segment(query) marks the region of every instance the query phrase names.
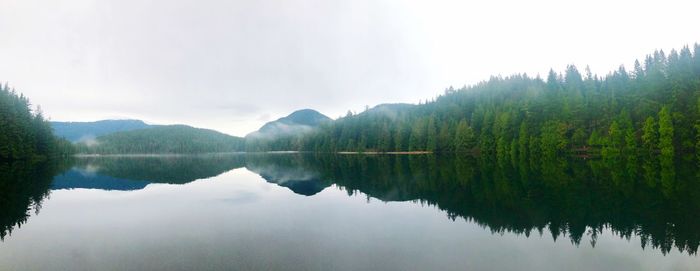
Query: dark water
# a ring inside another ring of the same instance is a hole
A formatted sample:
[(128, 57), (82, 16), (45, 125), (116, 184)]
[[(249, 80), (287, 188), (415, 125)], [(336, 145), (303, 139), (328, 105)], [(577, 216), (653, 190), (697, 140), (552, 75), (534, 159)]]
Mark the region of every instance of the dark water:
[(480, 158), (424, 155), (406, 156), (379, 156), (278, 154), (274, 155), (234, 155), (171, 157), (125, 157), (79, 158), (59, 164), (0, 164), (0, 270), (449, 270), (700, 270), (700, 257), (696, 256), (700, 241), (700, 170), (694, 161), (665, 161), (649, 158), (594, 160), (538, 160), (495, 162)]

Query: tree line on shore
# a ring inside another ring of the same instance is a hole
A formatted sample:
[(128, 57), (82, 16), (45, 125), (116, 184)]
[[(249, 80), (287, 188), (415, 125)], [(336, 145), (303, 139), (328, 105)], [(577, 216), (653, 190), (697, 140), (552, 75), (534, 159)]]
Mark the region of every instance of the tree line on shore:
[(292, 150), (330, 152), (343, 151), (382, 151), (474, 152), (498, 157), (553, 155), (569, 152), (599, 152), (604, 155), (635, 154), (642, 152), (672, 156), (677, 153), (693, 153), (700, 148), (700, 44), (667, 53), (660, 50), (649, 55), (642, 61), (636, 61), (631, 72), (623, 66), (605, 76), (593, 75), (587, 67), (583, 72), (571, 64), (562, 74), (551, 70), (545, 79), (521, 74), (505, 77), (493, 77), (481, 83), (456, 89), (449, 87), (442, 96), (415, 106), (401, 105), (387, 105), (357, 114), (350, 112), (344, 117), (322, 126), (314, 133), (302, 136), (291, 136), (279, 138), (247, 147), (256, 150)]
[(69, 142), (63, 139), (58, 138), (54, 135), (50, 125), (44, 117), (40, 107), (33, 111), (28, 98), (12, 89), (6, 83), (4, 86), (0, 85), (0, 160), (41, 160), (56, 156), (62, 156), (72, 153), (73, 148)]

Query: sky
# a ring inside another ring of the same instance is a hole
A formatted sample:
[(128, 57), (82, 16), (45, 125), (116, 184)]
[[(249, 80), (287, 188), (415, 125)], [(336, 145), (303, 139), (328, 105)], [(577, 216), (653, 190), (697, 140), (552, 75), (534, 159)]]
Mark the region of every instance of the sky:
[(448, 87), (475, 84), (492, 76), (525, 73), (545, 77), (550, 68), (561, 72), (571, 63), (582, 69), (588, 65), (594, 73), (604, 75), (622, 65), (631, 67), (633, 62), (658, 49), (667, 51), (700, 42), (697, 12), (700, 2), (671, 0), (661, 1), (560, 1), (538, 0), (529, 1), (363, 0), (244, 0), (240, 1), (162, 0), (0, 0), (0, 82), (7, 82), (42, 108), (45, 115), (56, 121), (91, 121), (103, 119), (138, 119), (157, 124), (186, 124), (242, 136), (257, 129), (266, 122), (282, 117), (298, 109), (313, 108), (335, 119), (350, 110), (360, 112), (367, 106), (400, 102), (415, 103), (436, 97)]

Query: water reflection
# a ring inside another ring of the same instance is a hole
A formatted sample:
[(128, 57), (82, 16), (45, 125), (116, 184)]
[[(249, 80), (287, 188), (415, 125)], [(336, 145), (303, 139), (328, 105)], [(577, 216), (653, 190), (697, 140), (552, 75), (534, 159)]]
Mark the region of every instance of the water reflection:
[(76, 159), (74, 166), (74, 170), (79, 172), (91, 174), (95, 176), (103, 175), (121, 179), (125, 179), (153, 183), (184, 184), (198, 179), (202, 179), (212, 177), (233, 169), (243, 167), (245, 162), (244, 156), (240, 155), (193, 155), (191, 156), (172, 156), (168, 157), (156, 156), (130, 157), (117, 156), (115, 157), (88, 157)]
[(276, 155), (240, 155), (173, 157), (168, 158), (146, 157), (135, 158), (111, 157), (77, 159), (70, 171), (57, 175), (52, 185), (49, 180), (57, 171), (57, 167), (28, 168), (20, 165), (4, 165), (1, 171), (2, 237), (12, 231), (14, 225), (25, 223), (31, 208), (38, 210), (49, 189), (64, 189), (83, 188), (109, 190), (139, 190), (151, 183), (183, 184), (243, 167), (259, 175), (267, 181), (286, 188), (299, 195), (312, 196), (333, 185), (352, 195), (359, 193), (384, 201), (411, 201), (436, 207), (446, 212), (449, 219), (472, 221), (494, 233), (514, 233), (526, 236), (547, 231), (555, 238), (566, 238), (576, 245), (587, 239), (595, 247), (597, 238), (606, 229), (623, 238), (640, 237), (642, 248), (650, 246), (667, 254), (673, 247), (690, 254), (696, 254), (700, 241), (700, 187), (698, 166), (692, 161), (639, 157), (590, 160), (570, 159), (517, 159), (505, 162), (490, 161), (486, 158), (423, 155), (405, 156), (320, 155), (280, 154)]
[(667, 254), (673, 247), (695, 255), (700, 244), (700, 184), (696, 165), (691, 161), (672, 161), (650, 157), (644, 158), (639, 157), (595, 160), (577, 160), (557, 159), (545, 161), (517, 161), (513, 163), (494, 163), (485, 159), (445, 156), (346, 156), (282, 155), (247, 160), (246, 167), (262, 176), (281, 176), (290, 172), (296, 182), (311, 182), (313, 187), (323, 188), (335, 184), (351, 195), (360, 192), (383, 201), (413, 201), (436, 206), (447, 213), (450, 219), (462, 218), (486, 227), (495, 233), (511, 232), (528, 236), (534, 232), (549, 231), (554, 238), (567, 237), (577, 246), (585, 235), (590, 237), (591, 245), (595, 246), (597, 236), (605, 229), (609, 229), (618, 236), (626, 238), (640, 236), (642, 248), (650, 245)]
[(4, 240), (16, 227), (20, 227), (26, 222), (32, 213), (38, 214), (45, 199), (49, 194), (49, 189), (53, 176), (66, 168), (64, 164), (51, 163), (15, 162), (13, 163), (0, 163), (0, 240)]
[(319, 166), (324, 167), (318, 156), (302, 155), (278, 154), (280, 155), (247, 155), (246, 160), (245, 169), (256, 173), (269, 183), (273, 183), (289, 189), (298, 195), (311, 196), (317, 194), (333, 183), (324, 181), (321, 177), (321, 171), (317, 169)]

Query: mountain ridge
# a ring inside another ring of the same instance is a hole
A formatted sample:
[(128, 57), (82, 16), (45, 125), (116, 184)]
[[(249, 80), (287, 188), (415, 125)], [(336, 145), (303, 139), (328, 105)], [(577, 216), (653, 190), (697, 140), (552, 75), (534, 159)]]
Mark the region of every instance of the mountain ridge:
[(303, 109), (297, 110), (286, 116), (273, 121), (267, 122), (256, 131), (250, 133), (245, 136), (247, 138), (272, 138), (281, 136), (285, 136), (297, 134), (302, 134), (312, 130), (321, 125), (333, 121), (332, 119), (321, 113), (315, 110), (306, 108), (308, 109)]
[(86, 122), (60, 121), (54, 121), (50, 122), (52, 128), (56, 136), (64, 138), (74, 143), (93, 140), (100, 136), (118, 132), (149, 128), (153, 126), (148, 124), (141, 120), (131, 119), (104, 119), (106, 120), (101, 120)]
[(186, 125), (179, 124), (177, 125), (152, 125), (150, 128), (116, 132), (100, 136), (89, 142), (81, 142), (76, 145), (80, 153), (113, 154), (184, 154), (207, 153), (235, 152), (242, 151), (245, 143), (243, 138), (229, 135), (215, 130), (194, 127)]

